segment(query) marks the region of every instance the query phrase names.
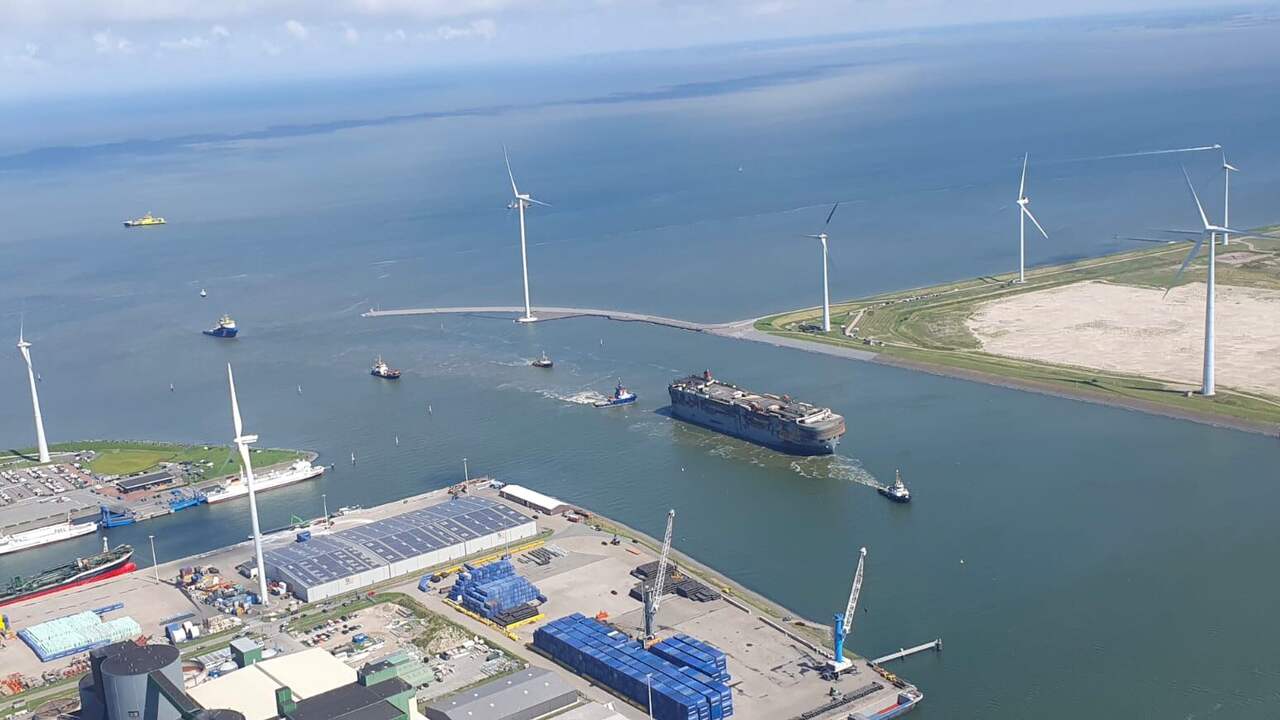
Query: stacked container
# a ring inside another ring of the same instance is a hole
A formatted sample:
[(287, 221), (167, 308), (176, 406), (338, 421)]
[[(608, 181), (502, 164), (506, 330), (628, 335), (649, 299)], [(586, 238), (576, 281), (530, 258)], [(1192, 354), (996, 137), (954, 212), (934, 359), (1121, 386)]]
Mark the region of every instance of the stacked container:
[(651, 646), (650, 651), (668, 661), (682, 667), (687, 667), (726, 684), (729, 679), (725, 654), (714, 646), (687, 635), (679, 634)]
[[(733, 715), (731, 692), (725, 683), (728, 678), (727, 672), (707, 673), (691, 665), (682, 665), (671, 661), (654, 651), (645, 650), (639, 642), (597, 621), (576, 613), (548, 623), (534, 633), (534, 646), (565, 666), (606, 686), (647, 710), (652, 697), (652, 715), (657, 720), (722, 720)], [(723, 660), (723, 653), (695, 640), (697, 652), (709, 655), (709, 660), (673, 647), (667, 650), (673, 656), (678, 650), (703, 666), (716, 667), (713, 651)]]
[(537, 588), (526, 579), (518, 575), (508, 559), (504, 559), (481, 566), (465, 565), (450, 593), (450, 598), (467, 609), (491, 620), (516, 608), (545, 600)]

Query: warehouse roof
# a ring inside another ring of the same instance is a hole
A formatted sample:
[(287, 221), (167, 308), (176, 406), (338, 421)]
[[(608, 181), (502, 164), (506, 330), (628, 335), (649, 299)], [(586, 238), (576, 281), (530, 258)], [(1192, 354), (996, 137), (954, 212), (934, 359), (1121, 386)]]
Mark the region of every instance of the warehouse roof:
[(525, 504), (548, 514), (560, 512), (567, 507), (566, 503), (556, 498), (516, 484), (506, 484), (500, 491), (501, 495)]
[(296, 710), (288, 715), (291, 720), (395, 720), (405, 715), (387, 699), (398, 693), (411, 688), (397, 677), (370, 686), (355, 684), (343, 685), (313, 697), (298, 702)]
[(142, 475), (124, 478), (119, 479), (115, 481), (116, 486), (125, 492), (129, 492), (172, 481), (174, 476), (167, 470), (163, 470)]
[(555, 720), (628, 720), (623, 716), (611, 707), (592, 702), (573, 709), (561, 715), (556, 715)]
[(503, 720), (524, 709), (548, 702), (558, 702), (560, 708), (567, 708), (577, 702), (577, 694), (558, 674), (543, 668), (531, 668), (487, 683), (428, 705), (426, 709), (426, 716), (432, 720), (442, 719), (457, 720)]
[(531, 520), (508, 506), (483, 498), (458, 498), (327, 535), (313, 537), (308, 541), (266, 550), (264, 561), (267, 565), (282, 568), (299, 581), (310, 586), (319, 585), (408, 558), (414, 557), (480, 537), (524, 525)]
[(268, 720), (277, 716), (274, 692), (281, 687), (289, 687), (295, 697), (303, 699), (319, 695), (335, 688), (355, 682), (357, 672), (322, 648), (313, 648), (307, 650), (262, 661), (234, 671), (191, 688), (188, 693), (204, 707), (233, 709), (245, 715), (246, 720)]

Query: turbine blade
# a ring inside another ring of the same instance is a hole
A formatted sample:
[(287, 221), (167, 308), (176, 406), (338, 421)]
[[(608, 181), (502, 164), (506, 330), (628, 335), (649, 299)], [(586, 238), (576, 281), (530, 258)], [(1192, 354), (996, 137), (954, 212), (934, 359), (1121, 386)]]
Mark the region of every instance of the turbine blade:
[(1029, 153), (1024, 153), (1024, 161), (1022, 169), (1018, 199), (1020, 200), (1025, 197), (1025, 186), (1026, 174), (1029, 157)]
[(829, 213), (824, 224), (824, 228), (829, 224), (840, 204), (840, 202), (836, 202)]
[(1185, 167), (1181, 166), (1187, 186), (1190, 191), (1200, 216), (1204, 229), (1208, 230), (1211, 226), (1203, 207), (1199, 199), (1193, 184)]
[(551, 204), (534, 199), (530, 197), (527, 197), (526, 200), (531, 203), (547, 207), (551, 207)]
[(1195, 231), (1179, 229), (1153, 229), (1154, 231), (1175, 234), (1199, 236), (1203, 235), (1203, 231)]
[(1046, 232), (1035, 217), (1027, 207), (1024, 205), (1021, 206), (1022, 210), (1033, 223), (1045, 239), (1049, 239)]
[(236, 438), (242, 437), (243, 433), (242, 421), (238, 405), (234, 382), (234, 378), (231, 365), (228, 363), (227, 368), (234, 428)]
[(1201, 234), (1179, 268), (1169, 286), (1163, 295), (1167, 297), (1168, 293), (1177, 282), (1190, 263), (1199, 253), (1205, 241), (1205, 236)]
[(1166, 245), (1182, 242), (1178, 240), (1168, 239), (1147, 238), (1132, 236), (1121, 236), (1117, 235), (1113, 238), (1117, 240), (1143, 242), (1157, 244), (1164, 244)]
[(511, 168), (507, 148), (504, 143), (503, 147), (504, 155), (504, 159), (514, 195), (518, 197), (519, 193)]

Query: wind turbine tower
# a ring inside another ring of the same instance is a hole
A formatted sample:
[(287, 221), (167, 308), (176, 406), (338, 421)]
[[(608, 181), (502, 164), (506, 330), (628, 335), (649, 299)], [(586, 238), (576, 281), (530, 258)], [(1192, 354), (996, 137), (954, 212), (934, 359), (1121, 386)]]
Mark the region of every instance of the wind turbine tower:
[(231, 365), (228, 363), (227, 368), (235, 436), (233, 441), (238, 449), (247, 486), (255, 551), (257, 572), (261, 601), (264, 607), (269, 606), (269, 597), (266, 578), (266, 571), (263, 558), (262, 542), (254, 486), (254, 476), (250, 458), (249, 445), (258, 441), (257, 434), (244, 434)]
[(1201, 394), (1206, 397), (1215, 395), (1215, 310), (1214, 306), (1215, 294), (1216, 257), (1215, 248), (1218, 234), (1225, 238), (1229, 233), (1238, 236), (1251, 234), (1224, 226), (1211, 223), (1205, 211), (1187, 171), (1184, 166), (1183, 172), (1186, 183), (1197, 209), (1202, 225), (1201, 234), (1177, 271), (1169, 287), (1175, 285), (1192, 260), (1197, 257), (1203, 245), (1207, 242), (1209, 247), (1208, 254), (1202, 385)]
[(43, 464), (51, 462), (51, 459), (46, 439), (38, 396), (36, 377), (34, 372), (30, 353), (31, 343), (25, 340), (23, 323), (20, 323), (20, 335), (17, 347), (24, 359), (27, 367), (32, 401), (36, 433), (39, 462)]
[(828, 244), (829, 235), (825, 232), (840, 203), (836, 202), (833, 206), (824, 224), (822, 233), (804, 236), (813, 239), (820, 240), (821, 247), (823, 294), (823, 303), (822, 328), (824, 333), (829, 333), (831, 330), (828, 273), (828, 261), (829, 257)]
[(1029, 209), (1030, 200), (1026, 195), (1026, 176), (1029, 152), (1024, 157), (1019, 193), (1016, 203), (1019, 207), (1020, 229), (1019, 256), (1019, 277), (1017, 282), (1020, 284), (1025, 283), (1025, 221), (1029, 217), (1044, 238), (1048, 239), (1047, 234)]
[(533, 205), (549, 206), (549, 204), (533, 199), (528, 193), (520, 194), (510, 164), (507, 149), (504, 144), (504, 156), (514, 198), (508, 208), (519, 210), (520, 243), (524, 299), (524, 315), (516, 320), (525, 323), (538, 321), (531, 310), (527, 263), (527, 252), (525, 210)]
[[(1230, 227), (1229, 211), (1230, 191), (1230, 174), (1233, 172), (1239, 172), (1239, 169), (1228, 163), (1225, 154), (1225, 149), (1222, 152), (1222, 167), (1224, 178), (1224, 215), (1223, 226)], [(1223, 243), (1224, 247), (1229, 245), (1229, 234), (1223, 233)]]

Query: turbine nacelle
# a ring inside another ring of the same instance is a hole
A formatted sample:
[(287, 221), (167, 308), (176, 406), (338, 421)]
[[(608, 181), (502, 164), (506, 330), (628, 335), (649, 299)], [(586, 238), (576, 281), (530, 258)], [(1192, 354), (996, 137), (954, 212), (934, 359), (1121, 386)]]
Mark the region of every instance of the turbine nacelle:
[(235, 437), (233, 441), (235, 444), (243, 446), (258, 442), (259, 438), (258, 434), (246, 434)]

